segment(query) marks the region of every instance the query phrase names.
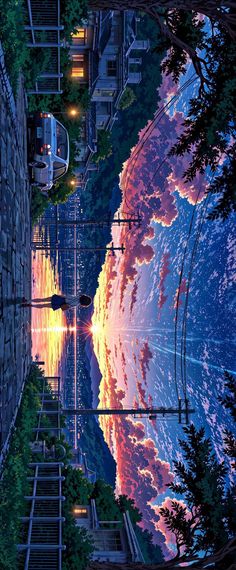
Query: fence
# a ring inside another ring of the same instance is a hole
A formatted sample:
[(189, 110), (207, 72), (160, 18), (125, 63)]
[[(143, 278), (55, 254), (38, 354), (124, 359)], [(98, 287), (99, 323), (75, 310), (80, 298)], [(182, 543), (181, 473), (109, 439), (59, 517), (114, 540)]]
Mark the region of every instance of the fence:
[[(28, 464), (29, 474), (28, 478), (29, 492), (24, 498), (27, 505), (26, 514), (22, 519), (21, 543), (17, 545), (18, 555), (18, 570), (61, 570), (62, 564), (62, 552), (65, 548), (62, 536), (62, 527), (64, 520), (62, 513), (62, 503), (65, 499), (62, 494), (62, 483), (64, 479), (62, 475), (63, 462), (57, 456), (58, 452), (63, 460), (64, 449), (62, 445), (53, 446), (48, 449), (44, 439), (45, 435), (56, 435), (59, 440), (61, 432), (60, 381), (60, 377), (48, 377), (42, 380), (42, 391), (39, 395), (40, 401), (40, 408), (38, 412), (38, 424), (33, 430), (35, 437), (32, 450), (36, 457), (36, 461)], [(51, 392), (46, 388), (45, 380), (50, 384)]]
[(35, 50), (35, 69), (40, 69), (35, 81), (35, 89), (28, 89), (28, 94), (58, 94), (62, 93), (61, 86), (61, 79), (63, 76), (61, 69), (60, 50), (64, 45), (64, 41), (61, 41), (60, 32), (65, 28), (60, 23), (60, 0), (25, 0), (27, 5), (26, 16), (28, 23), (25, 27), (27, 39), (27, 46)]

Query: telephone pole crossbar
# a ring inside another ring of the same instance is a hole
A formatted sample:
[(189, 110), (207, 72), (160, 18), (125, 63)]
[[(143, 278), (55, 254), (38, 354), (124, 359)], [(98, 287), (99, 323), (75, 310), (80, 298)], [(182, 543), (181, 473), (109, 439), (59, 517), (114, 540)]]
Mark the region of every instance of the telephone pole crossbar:
[(115, 251), (121, 251), (121, 253), (124, 253), (125, 249), (124, 244), (118, 247), (115, 247), (112, 243), (112, 246), (107, 247), (103, 246), (99, 247), (89, 247), (71, 246), (61, 247), (59, 242), (53, 245), (43, 245), (39, 242), (33, 242), (32, 245), (32, 249), (38, 251), (67, 251), (90, 252), (94, 252), (109, 251), (114, 255), (115, 255)]
[(95, 226), (102, 227), (100, 226), (119, 225), (124, 225), (128, 224), (130, 228), (132, 223), (137, 224), (140, 226), (142, 219), (140, 216), (135, 217), (123, 218), (119, 216), (115, 218), (110, 218), (101, 220), (89, 219), (81, 219), (69, 220), (65, 219), (51, 220), (47, 221), (44, 225), (45, 228), (53, 226), (61, 227), (63, 226), (74, 227), (79, 226), (77, 227), (84, 226)]
[(147, 416), (150, 420), (154, 420), (158, 417), (162, 417), (168, 419), (168, 417), (173, 416), (178, 418), (179, 423), (183, 423), (182, 422), (183, 417), (185, 417), (185, 423), (189, 423), (189, 415), (194, 413), (196, 411), (192, 408), (189, 408), (189, 403), (187, 399), (185, 401), (185, 407), (181, 408), (183, 407), (180, 399), (178, 408), (166, 407), (144, 408), (124, 408), (120, 409), (110, 408), (100, 408), (96, 409), (88, 408), (66, 408), (62, 409), (62, 413), (68, 415), (88, 416), (88, 415), (111, 416), (111, 415), (124, 416), (130, 415), (135, 417), (140, 415)]

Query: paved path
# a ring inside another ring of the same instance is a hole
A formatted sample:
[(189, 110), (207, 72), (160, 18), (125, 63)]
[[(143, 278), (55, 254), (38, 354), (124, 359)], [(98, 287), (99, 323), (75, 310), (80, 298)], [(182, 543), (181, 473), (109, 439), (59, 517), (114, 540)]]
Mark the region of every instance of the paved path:
[(11, 94), (10, 86), (5, 74), (3, 58), (0, 45), (0, 195), (1, 212), (0, 219), (0, 451), (4, 452), (10, 427), (18, 404), (25, 378), (29, 370), (31, 359), (31, 348), (30, 315), (29, 309), (22, 309), (19, 304), (21, 297), (30, 297), (31, 281), (30, 222), (30, 190), (27, 169), (27, 154), (25, 98), (22, 78), (20, 78), (16, 105)]

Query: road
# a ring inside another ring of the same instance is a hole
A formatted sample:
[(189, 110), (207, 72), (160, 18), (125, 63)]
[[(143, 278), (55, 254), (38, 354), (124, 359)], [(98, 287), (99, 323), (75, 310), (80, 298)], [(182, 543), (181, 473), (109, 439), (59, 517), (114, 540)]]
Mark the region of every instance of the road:
[(27, 161), (26, 102), (22, 77), (19, 78), (19, 86), (17, 98), (15, 103), (5, 71), (3, 54), (0, 46), (0, 162), (1, 166), (0, 175), (0, 202), (1, 206), (0, 223), (0, 454), (0, 464), (3, 457), (8, 440), (8, 434), (16, 412), (25, 379), (30, 367), (31, 355), (30, 310), (20, 308), (20, 302), (23, 296), (29, 297), (31, 289), (31, 262), (30, 239), (31, 235), (30, 218), (30, 187), (28, 178)]

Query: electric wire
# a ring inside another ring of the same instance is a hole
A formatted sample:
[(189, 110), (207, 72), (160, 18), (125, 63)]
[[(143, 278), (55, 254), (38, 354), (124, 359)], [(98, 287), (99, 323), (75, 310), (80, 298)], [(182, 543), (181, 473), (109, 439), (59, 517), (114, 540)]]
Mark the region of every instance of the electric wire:
[(197, 80), (196, 74), (193, 74), (179, 89), (173, 97), (160, 109), (156, 112), (153, 119), (146, 129), (140, 140), (137, 144), (133, 153), (129, 160), (131, 163), (130, 167), (128, 170), (124, 183), (125, 185), (123, 190), (124, 202), (128, 208), (134, 208), (129, 199), (127, 198), (126, 193), (128, 186), (129, 181), (139, 156), (139, 155), (145, 144), (149, 139), (150, 135), (159, 123), (164, 115), (165, 111), (171, 107), (177, 100), (184, 90)]
[(181, 347), (181, 377), (185, 399), (187, 396), (187, 367), (186, 363), (187, 345), (187, 321), (189, 298), (190, 288), (191, 284), (194, 265), (200, 238), (202, 230), (206, 217), (208, 207), (209, 203), (210, 195), (208, 194), (203, 204), (198, 225), (198, 229), (194, 244), (192, 250), (188, 275), (186, 292), (185, 299), (182, 322)]

